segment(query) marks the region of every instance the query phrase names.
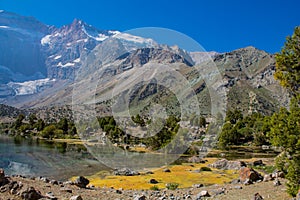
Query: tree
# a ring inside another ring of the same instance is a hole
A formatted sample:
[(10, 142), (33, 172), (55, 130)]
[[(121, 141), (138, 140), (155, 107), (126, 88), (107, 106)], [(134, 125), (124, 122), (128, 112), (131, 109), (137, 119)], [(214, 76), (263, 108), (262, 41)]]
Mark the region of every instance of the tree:
[(50, 125), (46, 127), (45, 127), (43, 131), (42, 130), (41, 135), (43, 138), (52, 139), (54, 137), (56, 129), (55, 125)]
[(282, 86), (286, 87), (293, 95), (297, 95), (299, 94), (300, 76), (300, 26), (296, 27), (292, 36), (288, 36), (286, 40), (285, 44), (280, 53), (277, 53), (275, 57), (276, 59), (276, 70), (275, 75), (274, 73), (275, 78), (279, 80)]
[(67, 134), (68, 132), (69, 127), (68, 124), (68, 120), (66, 118), (62, 118), (59, 122), (58, 124), (58, 128), (62, 130), (63, 132), (63, 134)]
[(36, 122), (37, 118), (35, 114), (30, 114), (29, 117), (29, 124), (32, 126), (34, 126), (35, 122)]
[(281, 85), (287, 88), (293, 97), (291, 101), (290, 110), (285, 109), (281, 109), (279, 113), (275, 113), (271, 118), (270, 123), (270, 131), (268, 136), (272, 145), (282, 147), (284, 154), (291, 155), (291, 159), (286, 163), (285, 159), (277, 159), (279, 160), (276, 164), (278, 168), (283, 168), (287, 165), (286, 176), (288, 180), (287, 185), (287, 190), (290, 195), (296, 196), (300, 187), (300, 160), (299, 156), (300, 152), (300, 102), (300, 92), (299, 88), (300, 82), (300, 26), (296, 27), (292, 36), (287, 37), (285, 44), (280, 53), (276, 54), (276, 71), (274, 77), (280, 81)]
[(17, 130), (23, 123), (24, 118), (25, 120), (25, 115), (23, 114), (19, 114), (14, 124), (14, 126)]

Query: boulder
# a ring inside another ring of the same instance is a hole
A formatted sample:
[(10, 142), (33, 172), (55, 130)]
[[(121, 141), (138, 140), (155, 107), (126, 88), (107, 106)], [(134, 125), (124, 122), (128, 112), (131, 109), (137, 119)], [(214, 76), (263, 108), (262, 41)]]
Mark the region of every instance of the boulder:
[(89, 180), (86, 178), (82, 176), (80, 176), (75, 180), (74, 184), (79, 187), (82, 188), (87, 188), (85, 187), (89, 184)]
[(210, 193), (209, 195), (208, 191), (204, 190), (202, 191), (201, 192), (197, 194), (196, 199), (199, 200), (203, 198), (201, 197), (210, 197)]
[(122, 169), (116, 170), (114, 171), (114, 175), (123, 176), (135, 176), (140, 175), (140, 173), (136, 171), (126, 168), (124, 168)]
[(225, 170), (238, 170), (242, 167), (246, 167), (247, 166), (245, 162), (241, 161), (229, 161), (226, 159), (221, 159), (210, 165), (208, 166), (215, 168)]
[(149, 183), (152, 184), (157, 184), (159, 182), (155, 179), (150, 179)]
[(256, 182), (260, 180), (263, 180), (263, 178), (258, 172), (251, 168), (245, 167), (241, 168), (240, 171), (239, 178), (242, 183), (245, 183), (246, 180), (251, 182)]
[(187, 159), (189, 160), (186, 160), (190, 163), (205, 163), (205, 160), (204, 160), (198, 156), (193, 156)]
[(20, 196), (21, 196), (22, 199), (27, 200), (37, 200), (43, 198), (43, 197), (40, 192), (35, 190), (33, 187), (30, 187), (26, 189), (27, 190), (22, 191)]
[(164, 169), (163, 172), (167, 172), (167, 173), (171, 172), (171, 170), (167, 168), (168, 169)]

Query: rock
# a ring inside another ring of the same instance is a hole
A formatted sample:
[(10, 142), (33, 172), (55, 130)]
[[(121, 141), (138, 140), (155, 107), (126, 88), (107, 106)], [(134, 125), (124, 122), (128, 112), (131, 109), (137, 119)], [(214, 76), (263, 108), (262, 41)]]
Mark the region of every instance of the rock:
[(153, 184), (157, 184), (158, 182), (158, 181), (154, 179), (150, 179), (149, 183)]
[(210, 193), (209, 195), (208, 191), (204, 190), (205, 191), (201, 191), (201, 192), (197, 194), (196, 199), (199, 200), (203, 197), (210, 197)]
[(240, 169), (240, 173), (239, 178), (242, 183), (243, 183), (248, 179), (252, 182), (256, 182), (263, 179), (263, 178), (258, 172), (251, 168), (245, 167), (244, 167)]
[(114, 175), (123, 176), (135, 176), (140, 175), (140, 173), (136, 171), (126, 168), (124, 168), (122, 169), (116, 170), (114, 171)]
[(217, 189), (212, 192), (215, 196), (218, 195), (225, 194), (225, 190), (226, 192), (225, 188), (220, 188), (218, 189)]
[(135, 197), (134, 200), (146, 200), (146, 196), (142, 195), (139, 195)]
[(118, 194), (122, 194), (122, 191), (120, 190), (116, 190), (117, 195)]
[(195, 184), (194, 183), (193, 188), (200, 188), (204, 186), (203, 184)]
[(154, 174), (152, 171), (148, 171), (144, 173), (147, 175)]
[(0, 193), (3, 193), (7, 191), (7, 187), (3, 186), (1, 186), (0, 189)]
[(69, 199), (72, 200), (83, 200), (81, 196), (79, 195), (75, 196), (73, 196)]
[(26, 190), (22, 191), (20, 197), (21, 195), (22, 199), (27, 200), (37, 200), (42, 198), (44, 197), (40, 194), (41, 193), (37, 191), (32, 187), (27, 188)]
[(49, 183), (51, 181), (49, 179), (45, 177), (41, 177), (40, 180), (46, 183)]
[(239, 184), (241, 182), (240, 179), (235, 179), (230, 182), (232, 184)]
[(248, 185), (253, 184), (253, 180), (252, 182), (248, 177), (243, 183), (244, 185)]
[(205, 163), (205, 160), (204, 160), (198, 156), (193, 156), (187, 159), (189, 160), (186, 160), (190, 163)]
[(281, 184), (281, 183), (277, 177), (274, 182), (273, 181), (274, 186), (280, 186)]
[(215, 168), (225, 170), (238, 170), (242, 167), (246, 167), (247, 166), (245, 162), (241, 161), (229, 161), (225, 159), (221, 159), (210, 165), (208, 166)]
[(79, 187), (82, 188), (87, 188), (85, 187), (89, 184), (89, 180), (86, 178), (82, 176), (80, 176), (75, 180), (74, 184)]
[(281, 171), (279, 171), (275, 170), (272, 174), (272, 177), (275, 178), (285, 178), (285, 174)]
[(167, 168), (163, 170), (163, 172), (167, 172), (167, 173), (171, 172), (171, 170)]
[(257, 192), (254, 196), (253, 200), (263, 200), (263, 197), (258, 193)]
[(234, 186), (233, 189), (243, 189), (243, 187), (241, 186)]
[(266, 182), (274, 180), (273, 176), (271, 175), (273, 174), (268, 174), (264, 175), (263, 181)]
[(49, 199), (53, 200), (57, 200), (57, 199), (52, 192), (47, 192), (49, 193), (46, 193), (45, 197), (47, 197)]
[(60, 191), (68, 193), (72, 193), (72, 189), (68, 188), (61, 188)]
[(5, 177), (5, 173), (3, 169), (0, 169), (0, 186), (3, 186), (9, 183), (9, 179), (8, 181), (7, 177)]
[(58, 181), (55, 180), (51, 180), (49, 183), (53, 185), (58, 185)]
[(257, 160), (253, 162), (253, 166), (263, 166), (264, 164), (262, 160)]

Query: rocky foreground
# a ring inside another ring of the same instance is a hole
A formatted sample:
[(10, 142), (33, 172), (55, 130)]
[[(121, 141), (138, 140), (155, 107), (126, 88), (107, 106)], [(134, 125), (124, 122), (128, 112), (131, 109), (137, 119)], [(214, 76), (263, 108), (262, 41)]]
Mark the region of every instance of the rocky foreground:
[(150, 190), (124, 190), (121, 188), (99, 188), (89, 185), (89, 180), (84, 177), (79, 177), (74, 181), (70, 181), (62, 182), (54, 180), (50, 180), (44, 177), (31, 177), (15, 176), (11, 177), (5, 176), (4, 170), (0, 170), (0, 200), (16, 200), (21, 199), (25, 200), (52, 199), (74, 200), (113, 199), (135, 200), (154, 199), (160, 200), (199, 199), (211, 199), (238, 200), (247, 199), (255, 200), (270, 199), (274, 200), (277, 199), (281, 200), (288, 199), (292, 199), (286, 193), (285, 184), (286, 180), (283, 178), (283, 174), (278, 172), (261, 176), (259, 173), (252, 169), (247, 167), (242, 167), (240, 171), (240, 179), (234, 180), (229, 184), (208, 186), (206, 187), (201, 184), (195, 185), (191, 188), (170, 190), (171, 189), (163, 189), (158, 191)]

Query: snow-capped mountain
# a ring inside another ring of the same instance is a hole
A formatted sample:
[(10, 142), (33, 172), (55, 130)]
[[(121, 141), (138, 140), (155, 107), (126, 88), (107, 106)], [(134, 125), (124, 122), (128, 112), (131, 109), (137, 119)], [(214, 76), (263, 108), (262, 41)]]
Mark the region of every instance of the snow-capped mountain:
[(40, 39), (51, 31), (51, 27), (43, 24), (32, 17), (25, 17), (12, 13), (4, 11), (0, 11), (0, 47), (1, 51), (0, 58), (0, 64), (2, 67), (2, 73), (4, 67), (8, 69), (2, 76), (6, 76), (7, 74), (6, 81), (2, 79), (0, 83), (6, 83), (11, 80), (11, 72), (14, 74), (21, 74), (25, 76), (31, 76), (39, 72), (40, 73), (46, 75), (46, 67), (44, 58), (41, 50)]

